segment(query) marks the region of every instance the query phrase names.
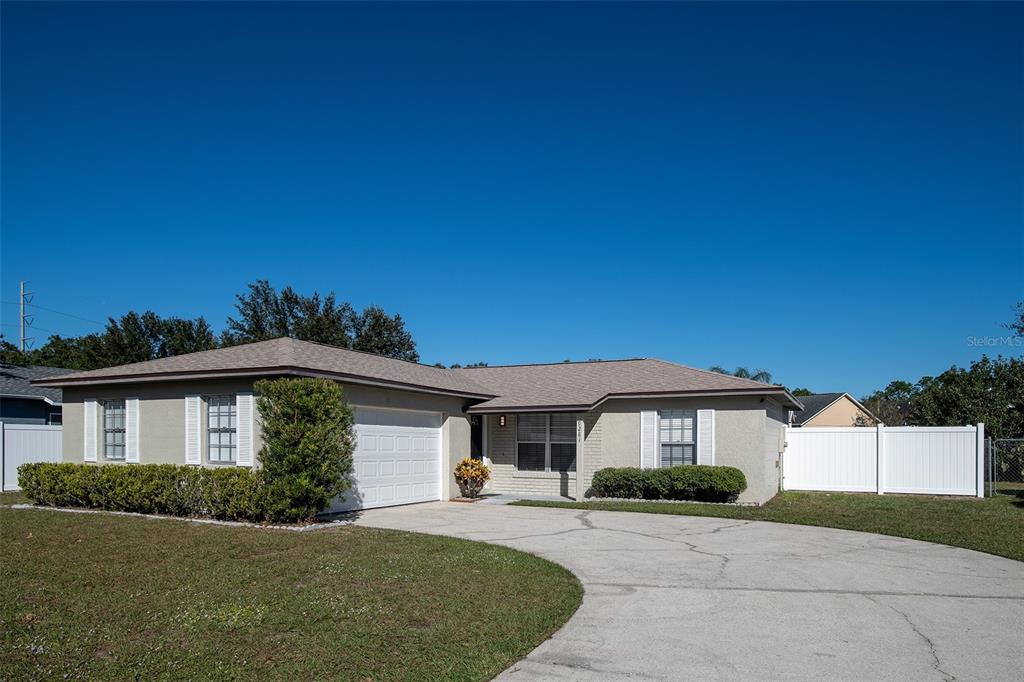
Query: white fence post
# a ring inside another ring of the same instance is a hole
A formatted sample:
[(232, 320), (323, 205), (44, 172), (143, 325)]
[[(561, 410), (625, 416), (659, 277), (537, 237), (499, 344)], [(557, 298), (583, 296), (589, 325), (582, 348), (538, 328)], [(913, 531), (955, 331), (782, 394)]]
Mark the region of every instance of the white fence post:
[(977, 487), (977, 497), (983, 499), (984, 495), (984, 427), (983, 423), (977, 423), (976, 443)]
[(780, 454), (780, 459), (779, 464), (780, 468), (779, 485), (779, 492), (785, 492), (786, 488), (785, 482), (786, 474), (786, 452), (788, 448), (789, 439), (788, 438), (788, 432), (791, 427), (784, 425), (782, 429), (783, 434), (783, 450)]
[(876, 470), (877, 494), (884, 495), (885, 448), (885, 428), (883, 423), (879, 422), (876, 428), (877, 439), (876, 448), (877, 457)]

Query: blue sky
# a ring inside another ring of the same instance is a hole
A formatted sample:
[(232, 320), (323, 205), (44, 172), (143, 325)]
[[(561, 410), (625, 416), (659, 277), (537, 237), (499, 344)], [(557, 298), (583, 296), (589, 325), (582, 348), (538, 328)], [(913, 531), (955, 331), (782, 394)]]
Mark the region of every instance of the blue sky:
[[(16, 302), (19, 279), (27, 279), (39, 305), (97, 321), (135, 309), (187, 317), (203, 315), (219, 330), (244, 284), (261, 277), (308, 292), (333, 290), (359, 307), (373, 302), (405, 317), (424, 361), (509, 363), (652, 355), (696, 366), (764, 367), (786, 385), (862, 394), (897, 378), (914, 379), (981, 356), (968, 336), (1000, 336), (1024, 290), (1024, 6), (1017, 4), (510, 4), (4, 4), (2, 10), (2, 299)], [(90, 322), (38, 310), (35, 326), (67, 335), (96, 330)], [(5, 337), (16, 337), (16, 306), (2, 306)]]

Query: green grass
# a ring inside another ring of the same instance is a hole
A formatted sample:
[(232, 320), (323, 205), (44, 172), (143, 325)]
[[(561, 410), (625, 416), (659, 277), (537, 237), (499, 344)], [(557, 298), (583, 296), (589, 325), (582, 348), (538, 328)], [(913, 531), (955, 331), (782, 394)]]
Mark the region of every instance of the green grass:
[(12, 492), (0, 492), (0, 505), (23, 504), (29, 504), (30, 500), (20, 491), (14, 491)]
[(967, 548), (1024, 561), (1024, 495), (1003, 495), (982, 499), (921, 496), (785, 492), (761, 507), (651, 502), (567, 502), (521, 501), (513, 503), (522, 506), (567, 508), (733, 518), (849, 529), (915, 539)]
[(0, 509), (3, 545), (0, 569), (0, 668), (4, 679), (209, 679), (488, 680), (546, 639), (575, 612), (583, 590), (573, 574), (540, 558), (506, 548), (444, 537), (357, 527), (303, 533), (191, 524), (186, 522), (34, 510)]

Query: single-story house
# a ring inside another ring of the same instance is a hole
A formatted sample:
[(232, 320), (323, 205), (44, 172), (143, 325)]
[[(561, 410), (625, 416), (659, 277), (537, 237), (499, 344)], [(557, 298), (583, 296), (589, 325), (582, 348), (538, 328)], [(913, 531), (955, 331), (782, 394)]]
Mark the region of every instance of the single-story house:
[(60, 425), (62, 418), (62, 392), (60, 388), (32, 385), (32, 380), (54, 377), (70, 373), (70, 369), (37, 366), (20, 366), (3, 363), (0, 367), (0, 421), (10, 423), (49, 425)]
[(482, 456), (492, 469), (491, 491), (583, 497), (597, 469), (612, 466), (657, 467), (690, 463), (732, 465), (744, 471), (749, 487), (740, 500), (762, 503), (778, 492), (787, 411), (803, 407), (785, 388), (651, 359), (446, 369), (287, 338), (273, 340), (38, 380), (37, 385), (64, 389), (64, 461), (107, 463), (170, 463), (203, 466), (255, 466), (261, 444), (260, 423), (254, 407), (253, 382), (261, 377), (324, 376), (340, 383), (355, 415), (354, 491), (340, 508), (373, 507), (446, 499), (459, 494), (451, 472), (461, 457)]
[(865, 407), (846, 392), (813, 394), (801, 396), (799, 400), (803, 405), (803, 410), (792, 411), (790, 418), (791, 425), (795, 427), (837, 427), (876, 426), (879, 420)]

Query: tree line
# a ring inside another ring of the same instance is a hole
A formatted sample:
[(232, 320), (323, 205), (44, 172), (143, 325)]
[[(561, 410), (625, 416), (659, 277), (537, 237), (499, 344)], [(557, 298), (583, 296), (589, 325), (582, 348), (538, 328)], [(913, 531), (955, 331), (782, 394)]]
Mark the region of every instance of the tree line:
[[(861, 398), (860, 402), (884, 424), (892, 426), (939, 426), (984, 423), (989, 434), (997, 438), (1024, 437), (1024, 357), (983, 356), (965, 368), (953, 366), (937, 376), (925, 376), (913, 383), (903, 380), (892, 381), (885, 387)], [(1017, 303), (1013, 320), (1003, 325), (1010, 333), (1007, 339), (1009, 347), (1024, 347), (1024, 300)]]
[[(420, 360), (413, 339), (399, 314), (389, 315), (380, 307), (371, 305), (358, 312), (349, 302), (339, 302), (334, 293), (303, 295), (288, 286), (278, 291), (265, 279), (249, 284), (245, 292), (236, 295), (236, 314), (227, 318), (224, 330), (218, 336), (204, 318), (162, 317), (151, 311), (130, 312), (117, 319), (110, 317), (103, 332), (74, 337), (52, 335), (43, 346), (23, 353), (5, 339), (0, 342), (0, 363), (19, 365), (35, 365), (87, 370), (190, 353), (286, 336), (411, 361)], [(861, 403), (885, 424), (922, 426), (983, 423), (995, 437), (1024, 437), (1024, 358), (983, 356), (966, 368), (953, 366), (937, 376), (926, 376), (913, 383), (895, 379), (884, 388), (861, 398)], [(730, 372), (717, 365), (710, 370), (771, 384), (771, 372), (740, 367)], [(1005, 325), (1013, 339), (1024, 341), (1024, 302), (1019, 302), (1012, 322)], [(804, 387), (792, 390), (797, 397), (812, 393)], [(463, 366), (488, 366), (483, 361)]]
[[(939, 426), (984, 423), (988, 433), (997, 438), (1024, 437), (1024, 357), (983, 356), (965, 368), (954, 366), (936, 376), (926, 376), (913, 383), (903, 380), (892, 381), (885, 388), (860, 398), (860, 402), (884, 424), (892, 426)], [(1010, 332), (1006, 345), (1010, 347), (1024, 347), (1024, 300), (1016, 304), (1014, 318), (1002, 326)], [(768, 383), (773, 382), (771, 373), (762, 369), (752, 371), (742, 367), (730, 371), (715, 365), (711, 371)], [(792, 389), (791, 393), (797, 397), (814, 394), (811, 390), (802, 387)]]
[(334, 293), (303, 295), (288, 286), (278, 291), (265, 279), (247, 285), (247, 291), (236, 295), (236, 314), (227, 318), (223, 333), (217, 335), (203, 317), (192, 319), (162, 317), (151, 311), (126, 313), (119, 318), (109, 318), (103, 332), (69, 337), (53, 334), (42, 347), (22, 352), (5, 338), (0, 343), (0, 363), (16, 365), (36, 365), (86, 370), (144, 361), (287, 336), (293, 338), (378, 354), (403, 360), (418, 361), (416, 346), (400, 315), (388, 315), (381, 307), (371, 305), (358, 312), (349, 302), (339, 302)]

